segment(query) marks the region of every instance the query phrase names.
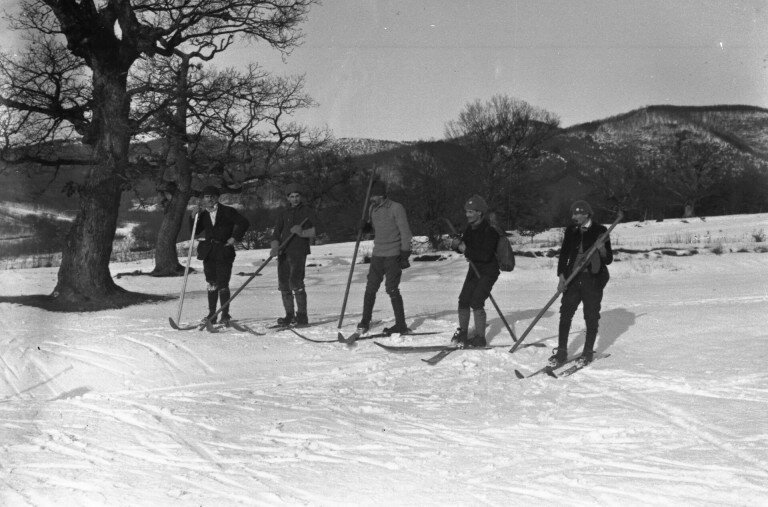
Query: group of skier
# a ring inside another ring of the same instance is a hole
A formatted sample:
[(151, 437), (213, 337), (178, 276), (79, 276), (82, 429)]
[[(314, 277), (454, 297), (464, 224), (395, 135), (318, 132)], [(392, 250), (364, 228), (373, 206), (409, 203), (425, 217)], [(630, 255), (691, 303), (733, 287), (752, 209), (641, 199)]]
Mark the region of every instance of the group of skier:
[[(604, 289), (609, 279), (608, 265), (613, 261), (613, 254), (606, 228), (592, 220), (593, 210), (587, 201), (577, 200), (570, 207), (572, 222), (565, 230), (557, 268), (558, 291), (562, 293), (557, 347), (549, 359), (549, 367), (558, 367), (568, 360), (567, 348), (572, 319), (579, 305), (583, 306), (586, 334), (583, 350), (576, 363), (581, 367), (592, 361)], [(370, 186), (369, 209), (360, 225), (361, 231), (375, 233), (363, 302), (362, 315), (356, 331), (362, 335), (369, 331), (376, 295), (383, 281), (396, 319), (394, 325), (383, 330), (384, 334), (406, 334), (410, 332), (406, 322), (404, 304), (399, 288), (403, 270), (410, 266), (412, 232), (403, 205), (388, 198), (384, 181), (374, 181)], [(472, 195), (464, 205), (467, 224), (462, 233), (451, 236), (450, 247), (465, 256), (469, 266), (458, 300), (458, 327), (451, 340), (452, 345), (458, 348), (487, 346), (485, 305), (500, 274), (498, 251), (499, 243), (507, 241), (506, 234), (492, 222), (487, 202), (480, 195)], [(272, 233), (270, 257), (277, 257), (278, 285), (286, 315), (278, 319), (279, 326), (302, 326), (308, 324), (307, 297), (304, 281), (306, 259), (316, 232), (316, 215), (304, 202), (305, 191), (301, 185), (293, 183), (284, 188), (288, 205), (278, 213)], [(235, 243), (241, 241), (250, 223), (235, 209), (219, 202), (220, 193), (216, 187), (208, 186), (203, 189), (192, 234), (205, 236), (198, 246), (198, 259), (202, 259), (208, 290), (208, 314), (202, 321), (216, 323), (217, 299), (220, 304), (221, 322), (229, 325), (231, 318), (228, 306), (230, 295), (229, 283), (235, 254)], [(474, 320), (473, 336), (468, 335), (471, 316)]]

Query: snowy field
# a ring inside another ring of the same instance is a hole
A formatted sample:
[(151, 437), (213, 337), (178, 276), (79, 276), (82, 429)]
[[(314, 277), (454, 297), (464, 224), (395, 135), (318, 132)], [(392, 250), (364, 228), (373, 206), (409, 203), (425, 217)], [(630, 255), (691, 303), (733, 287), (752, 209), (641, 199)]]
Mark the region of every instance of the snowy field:
[[(256, 336), (227, 329), (217, 333), (172, 330), (167, 317), (176, 317), (179, 299), (96, 313), (61, 314), (0, 302), (5, 329), (0, 344), (0, 506), (327, 505), (745, 505), (768, 505), (768, 256), (752, 236), (768, 229), (768, 214), (620, 225), (614, 232), (615, 246), (635, 249), (699, 247), (699, 255), (621, 254), (606, 290), (597, 350), (611, 355), (567, 378), (516, 379), (514, 369), (529, 372), (542, 367), (555, 344), (559, 302), (547, 312), (525, 341), (547, 345), (508, 352), (513, 341), (488, 303), (490, 350), (455, 352), (433, 367), (419, 360), (432, 354), (393, 354), (364, 339), (352, 350), (339, 343), (310, 343), (291, 333), (266, 329), (282, 312), (274, 265), (270, 265), (234, 300), (232, 316), (266, 335)], [(385, 338), (391, 344), (447, 343), (456, 325), (455, 304), (468, 264), (453, 253), (446, 261), (412, 263), (401, 284), (410, 327), (440, 334)], [(320, 323), (301, 332), (314, 339), (335, 339), (353, 244), (315, 246), (306, 277), (311, 322)], [(519, 336), (556, 290), (555, 258), (519, 256), (516, 271), (502, 274), (493, 294)], [(51, 293), (56, 281), (56, 268), (0, 271), (0, 297)], [(200, 272), (190, 275), (181, 323), (197, 322), (206, 312), (205, 283)], [(117, 282), (131, 290), (177, 297), (183, 280), (128, 276)], [(357, 265), (342, 332), (350, 334), (359, 319), (367, 265)], [(267, 256), (267, 251), (239, 251), (233, 272), (252, 272)], [(380, 326), (392, 324), (391, 306), (382, 288), (374, 315)], [(572, 330), (570, 352), (581, 351), (585, 327), (579, 311)], [(112, 265), (113, 274), (152, 269), (151, 261)], [(233, 275), (233, 290), (247, 279)], [(717, 255), (709, 250), (720, 245), (725, 253)]]

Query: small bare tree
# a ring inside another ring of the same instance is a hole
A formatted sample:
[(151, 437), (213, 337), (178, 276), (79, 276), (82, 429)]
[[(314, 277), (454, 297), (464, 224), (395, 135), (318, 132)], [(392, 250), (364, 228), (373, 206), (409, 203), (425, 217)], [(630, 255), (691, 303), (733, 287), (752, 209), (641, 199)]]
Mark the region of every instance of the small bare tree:
[(684, 131), (676, 134), (674, 144), (671, 148), (671, 155), (661, 175), (665, 187), (679, 205), (683, 206), (683, 217), (695, 217), (695, 207), (702, 200), (714, 194), (717, 190), (719, 182), (723, 181), (728, 172), (728, 168), (722, 148), (717, 143), (698, 141), (692, 132)]
[(516, 218), (525, 212), (527, 208), (533, 205), (531, 200), (521, 207), (521, 199), (528, 199), (537, 193), (536, 178), (531, 174), (532, 162), (542, 154), (545, 142), (559, 130), (559, 120), (557, 116), (543, 109), (535, 107), (522, 100), (502, 95), (497, 95), (486, 101), (477, 100), (465, 106), (457, 120), (450, 121), (446, 127), (446, 137), (466, 147), (476, 156), (479, 168), (476, 176), (483, 185), (485, 196), (492, 207), (501, 212), (507, 222), (504, 226), (514, 225)]

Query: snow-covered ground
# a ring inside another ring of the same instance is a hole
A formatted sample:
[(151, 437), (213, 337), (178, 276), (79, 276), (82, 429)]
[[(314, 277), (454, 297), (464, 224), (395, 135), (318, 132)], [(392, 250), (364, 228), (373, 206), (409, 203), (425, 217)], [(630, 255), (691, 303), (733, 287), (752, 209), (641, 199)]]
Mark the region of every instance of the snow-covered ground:
[[(513, 370), (530, 372), (542, 366), (556, 342), (558, 303), (552, 306), (525, 341), (548, 346), (507, 352), (513, 342), (489, 303), (491, 350), (455, 352), (433, 367), (419, 360), (431, 354), (390, 354), (366, 339), (351, 349), (339, 343), (309, 343), (290, 333), (266, 329), (282, 313), (274, 265), (269, 265), (233, 302), (233, 315), (266, 335), (172, 330), (167, 320), (177, 314), (179, 300), (95, 313), (63, 314), (0, 302), (4, 330), (0, 345), (0, 504), (12, 506), (85, 505), (620, 505), (768, 505), (768, 253), (758, 253), (751, 233), (768, 228), (768, 214), (620, 225), (613, 236), (626, 248), (658, 247), (707, 232), (723, 237), (724, 252), (746, 248), (750, 252), (716, 255), (705, 249), (690, 257), (622, 253), (605, 293), (597, 350), (611, 355), (568, 378), (553, 379), (543, 375), (518, 381)], [(468, 264), (453, 254), (447, 261), (412, 263), (401, 284), (410, 326), (436, 335), (386, 338), (383, 343), (446, 343), (455, 327), (456, 300)], [(302, 331), (310, 338), (334, 340), (353, 244), (315, 246), (306, 277), (311, 320), (319, 324)], [(502, 274), (493, 294), (519, 336), (556, 290), (555, 259), (520, 257), (515, 272)], [(56, 268), (0, 271), (0, 297), (49, 293), (56, 283)], [(181, 322), (197, 322), (206, 311), (204, 277), (190, 274)], [(183, 280), (127, 276), (118, 281), (129, 290), (177, 296)], [(351, 333), (359, 317), (367, 265), (357, 265), (342, 332)], [(234, 272), (252, 272), (266, 257), (266, 251), (238, 252)], [(381, 289), (374, 316), (385, 326), (393, 321), (389, 300)], [(570, 352), (581, 350), (584, 325), (578, 312), (572, 332)], [(152, 269), (151, 261), (113, 265), (113, 273)], [(233, 288), (247, 279), (233, 276)]]

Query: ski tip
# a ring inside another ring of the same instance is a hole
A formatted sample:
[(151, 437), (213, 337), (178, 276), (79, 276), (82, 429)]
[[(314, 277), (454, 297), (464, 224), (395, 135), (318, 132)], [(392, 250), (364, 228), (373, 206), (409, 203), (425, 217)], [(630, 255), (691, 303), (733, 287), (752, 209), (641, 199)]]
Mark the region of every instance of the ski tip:
[(180, 329), (176, 322), (174, 321), (172, 317), (169, 317), (168, 319), (171, 327), (176, 330), (178, 330)]
[(514, 372), (517, 378), (520, 379), (524, 379), (525, 377), (519, 370), (515, 369)]
[(342, 343), (346, 343), (347, 341), (343, 334), (340, 332), (338, 332), (337, 337), (337, 341)]

